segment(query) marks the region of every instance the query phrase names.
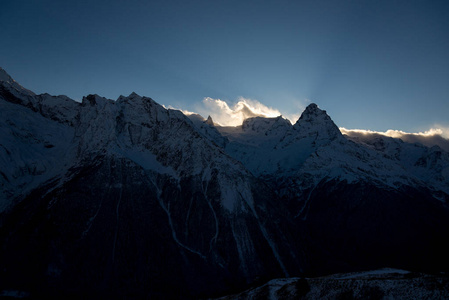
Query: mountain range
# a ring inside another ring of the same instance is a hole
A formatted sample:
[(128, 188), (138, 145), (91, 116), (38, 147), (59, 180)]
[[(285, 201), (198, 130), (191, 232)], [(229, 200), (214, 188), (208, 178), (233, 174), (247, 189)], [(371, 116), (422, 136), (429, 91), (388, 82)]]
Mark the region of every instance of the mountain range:
[(234, 293), (275, 278), (323, 276), (327, 274), (370, 270), (388, 267), (430, 273), (449, 271), (449, 153), (437, 146), (429, 147), (384, 136), (365, 138), (344, 136), (326, 112), (313, 103), (309, 105), (294, 125), (281, 116), (274, 118), (254, 117), (245, 120), (241, 126), (227, 127), (214, 124), (213, 119), (165, 108), (150, 98), (133, 94), (113, 100), (90, 94), (77, 102), (65, 96), (37, 95), (23, 87), (0, 68), (0, 294), (32, 297), (195, 298), (216, 297)]

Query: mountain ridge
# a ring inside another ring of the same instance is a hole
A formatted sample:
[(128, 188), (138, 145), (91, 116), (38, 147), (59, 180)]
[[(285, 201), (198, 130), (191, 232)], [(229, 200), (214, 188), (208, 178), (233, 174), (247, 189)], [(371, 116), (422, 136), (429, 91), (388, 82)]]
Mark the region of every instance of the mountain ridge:
[(294, 125), (284, 118), (247, 118), (241, 126), (231, 128), (214, 125), (213, 120), (165, 108), (150, 98), (132, 94), (111, 100), (95, 95), (87, 95), (80, 104), (65, 96), (35, 95), (8, 78), (0, 83), (0, 187), (0, 241), (3, 246), (0, 257), (0, 290), (22, 290), (35, 296), (62, 296), (66, 295), (126, 297), (134, 293), (141, 296), (185, 298), (211, 297), (242, 289), (259, 280), (308, 274), (315, 276), (330, 273), (384, 267), (392, 267), (425, 271), (449, 270), (444, 239), (449, 233), (449, 154), (437, 146), (431, 148), (387, 138), (359, 143), (343, 136), (330, 117), (315, 104), (310, 104)]

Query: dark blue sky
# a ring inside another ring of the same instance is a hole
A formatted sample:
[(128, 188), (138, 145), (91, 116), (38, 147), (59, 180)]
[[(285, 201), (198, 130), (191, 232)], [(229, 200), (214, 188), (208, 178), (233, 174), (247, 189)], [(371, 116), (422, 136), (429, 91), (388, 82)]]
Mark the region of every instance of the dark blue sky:
[(193, 111), (204, 97), (220, 98), (232, 105), (240, 96), (257, 100), (286, 114), (295, 114), (310, 101), (327, 110), (338, 126), (376, 130), (397, 129), (411, 132), (426, 130), (436, 124), (449, 128), (449, 1), (164, 1), (47, 1), (16, 0), (2, 2), (0, 12), (0, 65), (21, 84), (37, 93), (64, 94), (77, 100), (92, 92), (112, 99), (135, 92), (150, 97), (162, 104)]

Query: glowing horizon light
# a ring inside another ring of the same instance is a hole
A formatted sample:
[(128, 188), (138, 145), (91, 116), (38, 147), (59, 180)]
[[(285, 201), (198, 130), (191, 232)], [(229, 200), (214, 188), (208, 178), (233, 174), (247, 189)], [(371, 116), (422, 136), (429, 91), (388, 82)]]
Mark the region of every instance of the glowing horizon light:
[(197, 110), (206, 117), (210, 115), (214, 121), (214, 122), (223, 126), (238, 126), (242, 124), (245, 119), (258, 116), (271, 118), (282, 115), (280, 111), (267, 106), (256, 100), (248, 99), (241, 97), (238, 100), (232, 107), (227, 102), (220, 99), (216, 99), (209, 97), (203, 99), (201, 106), (197, 106)]
[(205, 97), (201, 103), (196, 105), (195, 110), (204, 117), (211, 116), (214, 122), (215, 123), (221, 126), (238, 126), (242, 124), (245, 119), (253, 117), (261, 117), (272, 118), (281, 116), (291, 122), (292, 124), (296, 122), (299, 117), (302, 110), (299, 110), (297, 114), (284, 114), (277, 109), (265, 105), (257, 100), (241, 97), (238, 98), (237, 102), (233, 105), (229, 105), (226, 101), (209, 97)]

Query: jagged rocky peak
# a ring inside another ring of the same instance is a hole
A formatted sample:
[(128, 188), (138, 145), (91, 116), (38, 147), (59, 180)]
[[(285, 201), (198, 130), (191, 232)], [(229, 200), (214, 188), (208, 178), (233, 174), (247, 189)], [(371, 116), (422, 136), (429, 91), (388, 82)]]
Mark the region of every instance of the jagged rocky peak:
[(130, 100), (141, 100), (143, 97), (134, 92), (133, 92), (127, 96), (120, 95), (117, 99), (116, 102), (126, 102)]
[(214, 126), (214, 123), (210, 115), (209, 115), (206, 121), (203, 122), (206, 124), (212, 126)]
[(85, 106), (95, 106), (99, 105), (103, 106), (107, 103), (111, 103), (112, 105), (113, 101), (112, 100), (102, 97), (96, 94), (90, 94), (82, 98), (82, 105)]
[(127, 98), (134, 100), (135, 99), (141, 99), (142, 97), (136, 93), (134, 92), (132, 92)]
[(295, 125), (301, 122), (301, 121), (305, 122), (316, 123), (324, 121), (332, 121), (328, 115), (325, 110), (320, 109), (317, 104), (313, 103), (312, 103), (308, 105)]
[(316, 135), (322, 138), (329, 138), (333, 139), (337, 137), (343, 137), (339, 129), (329, 116), (326, 111), (319, 108), (315, 103), (310, 103), (306, 108), (294, 126), (295, 129), (300, 131), (302, 135)]
[[(152, 99), (152, 98), (144, 96), (140, 96), (140, 95), (134, 92), (128, 95), (130, 96), (125, 96), (121, 95), (117, 98), (116, 102), (119, 103), (126, 103), (130, 104), (133, 103), (133, 106), (138, 105), (145, 103), (151, 103), (152, 105), (155, 104), (162, 107), (162, 105), (161, 105)], [(165, 107), (164, 110), (166, 110)]]
[(6, 87), (9, 91), (15, 90), (21, 94), (23, 94), (29, 96), (34, 96), (35, 94), (29, 90), (28, 90), (23, 87), (12, 78), (4, 69), (0, 67), (0, 86), (2, 86)]
[(83, 97), (82, 102), (85, 106), (86, 105), (88, 104), (92, 106), (96, 104), (96, 99), (98, 96), (99, 95), (90, 94), (88, 95), (84, 97)]

